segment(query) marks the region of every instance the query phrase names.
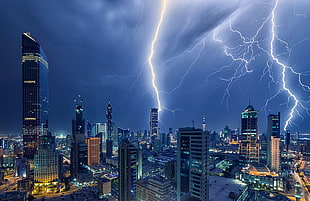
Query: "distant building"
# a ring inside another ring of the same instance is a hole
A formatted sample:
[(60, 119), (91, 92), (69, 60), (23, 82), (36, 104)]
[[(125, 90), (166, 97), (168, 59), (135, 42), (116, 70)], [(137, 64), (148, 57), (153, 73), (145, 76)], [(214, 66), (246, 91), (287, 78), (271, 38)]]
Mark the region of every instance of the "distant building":
[(288, 152), (291, 141), (291, 135), (289, 130), (288, 130), (285, 132), (286, 136), (285, 134), (285, 139), (286, 151)]
[(91, 137), (86, 139), (86, 142), (88, 146), (88, 166), (96, 165), (99, 164), (100, 160), (100, 138), (98, 137)]
[(72, 122), (72, 139), (71, 150), (70, 161), (71, 161), (70, 165), (70, 169), (71, 175), (73, 178), (77, 178), (77, 174), (83, 170), (83, 164), (87, 164), (87, 156), (88, 152), (87, 149), (87, 145), (85, 141), (85, 121), (83, 118), (83, 106), (80, 104), (76, 104), (75, 111), (75, 118)]
[(110, 100), (107, 106), (106, 116), (107, 126), (107, 131), (106, 148), (106, 154), (107, 158), (111, 158), (113, 155), (113, 141), (112, 134), (113, 130), (112, 123), (112, 106), (110, 102)]
[(281, 141), (280, 136), (280, 113), (276, 114), (278, 115), (272, 114), (268, 115), (267, 130), (267, 163), (268, 167), (272, 169), (272, 170), (279, 171), (280, 165), (280, 145)]
[(39, 136), (47, 132), (48, 128), (48, 62), (43, 50), (38, 42), (28, 33), (23, 33), (22, 38), (22, 67), (23, 105), (23, 135), (24, 157), (32, 161), (37, 151), (39, 142)]
[(137, 163), (138, 153), (138, 149), (129, 142), (128, 139), (124, 139), (121, 143), (119, 147), (119, 200), (121, 201), (136, 200), (136, 185), (138, 177), (138, 170)]
[(157, 139), (159, 138), (158, 134), (159, 136), (159, 132), (158, 121), (159, 120), (158, 113), (158, 108), (151, 108), (150, 115), (150, 135), (152, 139)]
[(178, 136), (177, 159), (177, 200), (179, 201), (188, 196), (203, 201), (209, 201), (209, 183), (208, 185), (209, 177), (208, 169), (209, 147), (208, 136), (208, 132), (201, 129), (197, 129), (192, 127), (185, 128), (179, 128)]
[(253, 106), (250, 105), (242, 112), (241, 117), (241, 133), (239, 147), (240, 160), (240, 165), (242, 166), (246, 166), (250, 164), (258, 164), (259, 162), (259, 153), (258, 132), (258, 119), (257, 115), (258, 111), (254, 110)]

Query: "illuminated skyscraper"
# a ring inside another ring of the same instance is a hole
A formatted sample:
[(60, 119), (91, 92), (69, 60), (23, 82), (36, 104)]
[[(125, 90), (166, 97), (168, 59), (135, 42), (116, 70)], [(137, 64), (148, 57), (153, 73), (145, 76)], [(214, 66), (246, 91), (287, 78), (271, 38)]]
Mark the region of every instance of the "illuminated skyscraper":
[(88, 146), (88, 166), (95, 165), (99, 164), (100, 160), (100, 138), (98, 137), (91, 137), (86, 139), (86, 142)]
[(280, 141), (281, 143), (280, 136), (280, 113), (276, 114), (278, 115), (272, 114), (268, 115), (267, 130), (267, 165), (273, 170), (278, 171), (280, 167)]
[(241, 134), (239, 146), (239, 151), (240, 157), (239, 159), (240, 165), (245, 166), (249, 164), (253, 165), (254, 164), (258, 164), (259, 162), (259, 153), (258, 132), (258, 120), (257, 115), (258, 111), (254, 110), (253, 106), (250, 105), (242, 112), (241, 117)]
[(22, 36), (22, 63), (23, 99), (23, 121), (23, 136), (24, 156), (28, 159), (33, 160), (38, 147), (39, 141), (39, 136), (47, 133), (48, 129), (48, 62), (43, 50), (38, 42), (28, 33), (24, 33)]
[(42, 183), (48, 183), (53, 181), (57, 181), (58, 177), (58, 154), (56, 153), (55, 146), (55, 138), (49, 133), (45, 135), (40, 136), (40, 141), (38, 150), (35, 156), (34, 157), (34, 178), (35, 182)]
[(158, 108), (151, 108), (150, 115), (150, 134), (152, 139), (158, 139), (159, 130), (158, 123), (159, 118), (158, 117)]
[(112, 106), (110, 102), (110, 100), (107, 106), (106, 116), (107, 124), (107, 132), (106, 149), (106, 154), (107, 158), (111, 158), (113, 155), (113, 146), (112, 133), (113, 129), (112, 124)]
[[(70, 161), (71, 161), (70, 166), (71, 176), (75, 178), (76, 178), (78, 173), (82, 170), (83, 170), (83, 165), (81, 164), (87, 164), (87, 153), (88, 155), (87, 149), (87, 145), (85, 141), (85, 121), (83, 118), (83, 106), (80, 104), (76, 104), (75, 111), (75, 118), (72, 122), (72, 139)], [(82, 103), (82, 98), (81, 101)]]
[[(208, 169), (209, 147), (208, 132), (198, 129), (191, 127), (185, 128), (179, 128), (178, 136), (177, 155), (177, 200), (180, 201), (184, 199), (184, 197), (190, 197), (195, 200), (208, 201), (209, 199), (209, 182)], [(203, 125), (204, 129), (205, 130), (205, 125)]]

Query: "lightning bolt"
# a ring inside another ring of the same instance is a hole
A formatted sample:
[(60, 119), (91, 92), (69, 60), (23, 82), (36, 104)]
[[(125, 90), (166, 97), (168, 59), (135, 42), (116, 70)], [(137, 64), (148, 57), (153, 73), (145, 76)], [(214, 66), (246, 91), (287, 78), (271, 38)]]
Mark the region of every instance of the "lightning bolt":
[(152, 61), (154, 54), (154, 47), (158, 38), (158, 37), (160, 30), (164, 17), (166, 9), (166, 4), (167, 4), (166, 0), (163, 0), (162, 3), (162, 8), (159, 21), (156, 29), (154, 37), (151, 43), (151, 49), (150, 54), (148, 58), (148, 61), (151, 72), (152, 78), (152, 85), (154, 89), (156, 96), (157, 103), (158, 107), (158, 112), (162, 111), (161, 110), (161, 102), (158, 88), (156, 84), (156, 75), (154, 70), (154, 66), (152, 62)]
[[(275, 50), (274, 44), (276, 39), (279, 40), (276, 34), (275, 28), (276, 26), (275, 17), (275, 13), (279, 3), (279, 0), (276, 0), (274, 8), (272, 9), (271, 20), (271, 31), (270, 52), (270, 57), (271, 55), (273, 61), (275, 61), (282, 69), (281, 75), (282, 85), (283, 90), (287, 92), (290, 98), (293, 99), (294, 104), (289, 113), (289, 118), (285, 121), (284, 128), (286, 132), (287, 128), (292, 121), (295, 112), (300, 113), (296, 110), (298, 105), (304, 106), (302, 105), (297, 97), (288, 86), (286, 82), (287, 71), (289, 71), (298, 76), (299, 80), (299, 84), (304, 88), (308, 88), (309, 90), (309, 86), (303, 84), (301, 78), (302, 74), (295, 71), (294, 70), (291, 66), (288, 66), (283, 63), (279, 60), (275, 54)], [(284, 42), (281, 39), (280, 42)]]

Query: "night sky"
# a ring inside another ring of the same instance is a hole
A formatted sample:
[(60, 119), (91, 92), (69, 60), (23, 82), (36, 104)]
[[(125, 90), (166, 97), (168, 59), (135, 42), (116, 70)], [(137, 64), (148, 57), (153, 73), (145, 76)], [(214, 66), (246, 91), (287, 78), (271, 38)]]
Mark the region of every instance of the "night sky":
[[(49, 126), (51, 132), (66, 133), (71, 132), (71, 121), (74, 116), (74, 98), (79, 94), (84, 98), (85, 119), (92, 123), (105, 121), (105, 109), (110, 98), (113, 107), (113, 121), (123, 128), (129, 128), (134, 131), (149, 129), (149, 112), (151, 107), (157, 107), (156, 97), (152, 87), (150, 70), (147, 60), (162, 6), (161, 0), (69, 0), (65, 1), (57, 0), (0, 0), (0, 42), (1, 46), (0, 73), (0, 133), (21, 133), (22, 105), (21, 48), (21, 34), (28, 31), (40, 43), (46, 54), (49, 62), (49, 101), (50, 105)], [(271, 59), (272, 19), (272, 11), (276, 2), (268, 0), (255, 1), (195, 0), (168, 0), (167, 8), (155, 47), (153, 62), (156, 73), (156, 80), (160, 93), (160, 98), (164, 109), (160, 114), (160, 126), (162, 132), (168, 131), (168, 127), (177, 128), (191, 125), (194, 119), (196, 127), (200, 126), (203, 114), (205, 114), (208, 129), (220, 131), (226, 124), (231, 128), (240, 127), (240, 114), (250, 102), (259, 112), (259, 133), (266, 132), (267, 114), (281, 112), (282, 128), (294, 103), (287, 91), (281, 90), (283, 85), (281, 75), (282, 67)], [(275, 29), (274, 54), (281, 62), (304, 75), (296, 76), (288, 67), (286, 77), (286, 84), (298, 99), (299, 103), (288, 129), (292, 132), (309, 133), (310, 125), (310, 101), (310, 88), (305, 85), (310, 85), (309, 57), (310, 45), (310, 2), (305, 0), (282, 0), (274, 11)]]

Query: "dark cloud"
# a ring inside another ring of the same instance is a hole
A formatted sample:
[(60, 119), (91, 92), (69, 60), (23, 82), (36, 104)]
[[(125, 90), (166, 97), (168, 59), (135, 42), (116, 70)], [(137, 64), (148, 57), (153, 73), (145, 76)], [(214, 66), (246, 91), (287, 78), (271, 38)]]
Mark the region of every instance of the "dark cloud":
[[(0, 77), (1, 95), (0, 132), (21, 132), (21, 34), (28, 30), (41, 44), (49, 60), (50, 74), (50, 128), (52, 132), (70, 132), (71, 122), (73, 115), (73, 101), (77, 94), (81, 94), (85, 100), (85, 118), (92, 122), (105, 122), (105, 107), (110, 98), (113, 105), (113, 118), (120, 126), (135, 130), (148, 128), (148, 117), (149, 109), (156, 106), (153, 90), (150, 83), (151, 78), (147, 61), (150, 45), (158, 18), (161, 5), (157, 1), (95, 0), (90, 1), (76, 0), (63, 1), (59, 0), (49, 1), (18, 1), (1, 0), (0, 19), (1, 29), (0, 36), (1, 50)], [(261, 132), (264, 132), (265, 120), (264, 104), (266, 99), (272, 96), (281, 86), (277, 83), (272, 83), (267, 75), (261, 78), (268, 56), (259, 51), (250, 67), (254, 72), (234, 81), (230, 91), (229, 99), (223, 97), (229, 84), (219, 78), (230, 78), (238, 67), (238, 62), (218, 73), (210, 74), (231, 62), (230, 58), (225, 55), (223, 45), (233, 46), (241, 42), (238, 35), (229, 31), (229, 21), (247, 37), (252, 36), (259, 24), (268, 14), (272, 5), (269, 1), (258, 2), (238, 1), (227, 4), (226, 0), (214, 1), (201, 0), (185, 1), (170, 1), (158, 41), (154, 59), (157, 75), (157, 81), (161, 91), (161, 96), (164, 106), (176, 111), (163, 110), (161, 118), (162, 131), (166, 131), (169, 126), (174, 128), (191, 125), (191, 121), (195, 120), (197, 126), (201, 120), (202, 114), (206, 114), (209, 128), (218, 130), (226, 125), (237, 128), (240, 123), (240, 112), (247, 106), (249, 97), (255, 108), (261, 110), (260, 115)], [(310, 46), (309, 40), (301, 41), (309, 37), (309, 27), (303, 26), (309, 18), (294, 14), (294, 5), (280, 2), (278, 36), (294, 44), (290, 57), (282, 54), (284, 61), (297, 68), (299, 72), (307, 71), (306, 53)], [(266, 109), (275, 112), (281, 111), (285, 120), (292, 102), (286, 104), (287, 94), (283, 93), (272, 101)], [(304, 121), (297, 117), (294, 122), (299, 125), (290, 128), (304, 132), (309, 131), (309, 125), (303, 125), (309, 118), (305, 112), (300, 110), (305, 117)], [(199, 46), (193, 52), (185, 54), (163, 65), (164, 61), (194, 47), (204, 37), (205, 47)], [(267, 25), (259, 37), (262, 45), (267, 49), (270, 35)], [(192, 63), (192, 67), (178, 89), (172, 94), (162, 93), (176, 87)], [(307, 2), (298, 2), (295, 11), (310, 16), (303, 8), (307, 8)], [(218, 29), (218, 36), (223, 40), (223, 44), (211, 41), (213, 29)], [(296, 87), (305, 101), (310, 95)], [(273, 66), (274, 75), (278, 75), (278, 68)], [(285, 50), (282, 43), (278, 45), (279, 50)], [(275, 76), (278, 81), (280, 77)]]

